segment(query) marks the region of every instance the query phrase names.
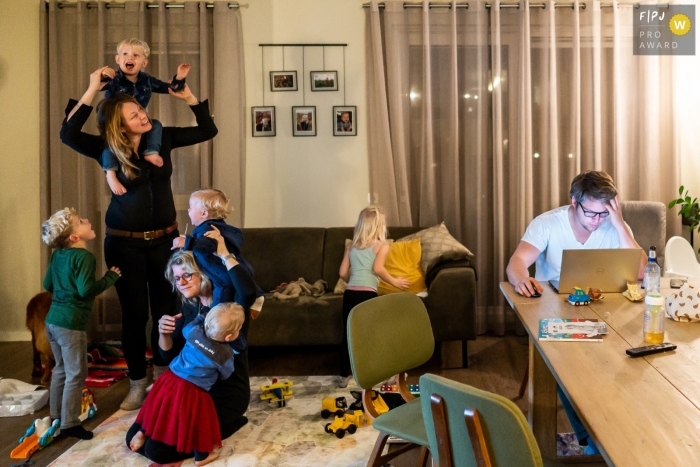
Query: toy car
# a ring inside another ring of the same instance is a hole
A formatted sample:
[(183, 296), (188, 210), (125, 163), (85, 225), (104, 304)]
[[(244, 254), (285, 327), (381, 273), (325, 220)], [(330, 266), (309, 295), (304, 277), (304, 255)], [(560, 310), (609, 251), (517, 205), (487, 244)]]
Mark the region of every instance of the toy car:
[(324, 398), (322, 401), (322, 409), (321, 414), (322, 418), (326, 419), (333, 414), (338, 417), (344, 417), (345, 411), (348, 407), (347, 402), (345, 397), (339, 397), (334, 399), (332, 398)]
[(293, 392), (290, 388), (294, 383), (290, 381), (284, 382), (278, 382), (277, 379), (273, 379), (271, 385), (260, 386), (262, 393), (260, 396), (260, 400), (267, 400), (272, 403), (277, 402), (279, 408), (286, 406), (286, 400), (293, 398)]
[(576, 306), (585, 305), (589, 305), (590, 301), (590, 296), (583, 291), (580, 287), (576, 286), (571, 290), (571, 292), (568, 296), (568, 300), (569, 304)]
[(365, 425), (364, 415), (362, 411), (357, 410), (350, 414), (346, 414), (342, 417), (336, 416), (334, 422), (325, 425), (325, 431), (328, 433), (335, 433), (336, 437), (340, 439), (344, 437), (345, 433), (354, 434), (359, 426), (360, 427)]

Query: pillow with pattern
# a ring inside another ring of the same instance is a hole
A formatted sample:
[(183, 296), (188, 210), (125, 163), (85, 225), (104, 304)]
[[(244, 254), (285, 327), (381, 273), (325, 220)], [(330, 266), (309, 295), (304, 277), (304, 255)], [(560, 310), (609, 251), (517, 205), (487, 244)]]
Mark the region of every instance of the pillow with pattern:
[(421, 267), (426, 276), (431, 268), (440, 262), (447, 260), (457, 260), (475, 256), (472, 252), (451, 236), (444, 222), (440, 224), (420, 231), (416, 233), (397, 240), (399, 242), (409, 241), (418, 238), (420, 239), (422, 253), (421, 262)]

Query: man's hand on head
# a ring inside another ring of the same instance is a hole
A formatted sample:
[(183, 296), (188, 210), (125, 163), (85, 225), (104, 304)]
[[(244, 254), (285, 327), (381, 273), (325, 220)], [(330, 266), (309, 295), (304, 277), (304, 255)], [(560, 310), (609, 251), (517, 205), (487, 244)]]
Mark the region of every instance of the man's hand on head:
[(515, 291), (521, 295), (528, 297), (530, 297), (535, 294), (541, 294), (543, 290), (542, 286), (539, 283), (534, 277), (528, 277), (521, 280), (517, 283), (515, 287)]

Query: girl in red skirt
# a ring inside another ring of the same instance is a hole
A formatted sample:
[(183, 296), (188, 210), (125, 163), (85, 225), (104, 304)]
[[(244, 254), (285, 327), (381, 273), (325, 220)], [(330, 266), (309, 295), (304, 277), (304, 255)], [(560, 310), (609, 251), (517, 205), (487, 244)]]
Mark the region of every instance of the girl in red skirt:
[(182, 330), (187, 343), (176, 359), (172, 361), (168, 370), (156, 380), (139, 413), (135, 423), (141, 427), (138, 433), (131, 439), (130, 449), (137, 452), (149, 438), (175, 447), (178, 452), (186, 453), (194, 452), (196, 466), (204, 466), (219, 457), (212, 449), (222, 446), (218, 418), (211, 398), (208, 392), (217, 379), (226, 379), (234, 372), (234, 350), (228, 343), (237, 339), (244, 320), (244, 311), (240, 305), (233, 303), (223, 303), (214, 307), (204, 318), (200, 315)]

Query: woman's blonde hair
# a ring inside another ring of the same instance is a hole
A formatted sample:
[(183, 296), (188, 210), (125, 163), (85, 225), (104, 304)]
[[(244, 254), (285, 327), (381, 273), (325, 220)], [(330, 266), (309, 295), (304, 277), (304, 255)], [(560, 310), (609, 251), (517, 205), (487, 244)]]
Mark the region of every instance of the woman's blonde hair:
[(245, 319), (245, 315), (243, 307), (236, 303), (220, 303), (212, 308), (206, 316), (204, 326), (205, 333), (210, 338), (217, 341), (224, 341), (226, 336), (235, 333), (241, 329)]
[(210, 279), (203, 273), (196, 263), (193, 253), (188, 251), (179, 250), (172, 255), (166, 267), (165, 276), (172, 285), (174, 291), (180, 293), (183, 303), (187, 303), (196, 305), (199, 301), (198, 297), (188, 298), (181, 294), (177, 288), (177, 282), (172, 271), (173, 266), (180, 265), (185, 272), (199, 276), (201, 281), (199, 296), (210, 296), (213, 289)]
[(354, 231), (353, 244), (356, 248), (363, 249), (369, 247), (377, 240), (385, 242), (387, 237), (387, 231), (385, 217), (382, 209), (378, 206), (370, 206), (365, 208), (361, 211)]
[(65, 208), (56, 212), (46, 221), (42, 225), (42, 239), (50, 248), (67, 248), (70, 244), (69, 238), (73, 230), (73, 217), (78, 215), (74, 208)]
[(190, 197), (196, 197), (200, 202), (203, 210), (207, 210), (209, 219), (224, 219), (227, 217), (229, 210), (229, 198), (221, 190), (215, 189), (202, 189), (192, 193)]
[[(140, 109), (145, 111), (139, 103), (134, 97), (127, 94), (120, 94), (103, 100), (97, 105), (97, 121), (99, 133), (105, 141), (111, 151), (118, 158), (122, 170), (128, 178), (133, 179), (138, 175), (139, 170), (132, 160), (132, 156), (134, 152), (133, 142), (129, 138), (122, 130), (125, 122), (121, 111), (125, 103), (135, 103)], [(134, 157), (138, 158), (138, 154)]]

